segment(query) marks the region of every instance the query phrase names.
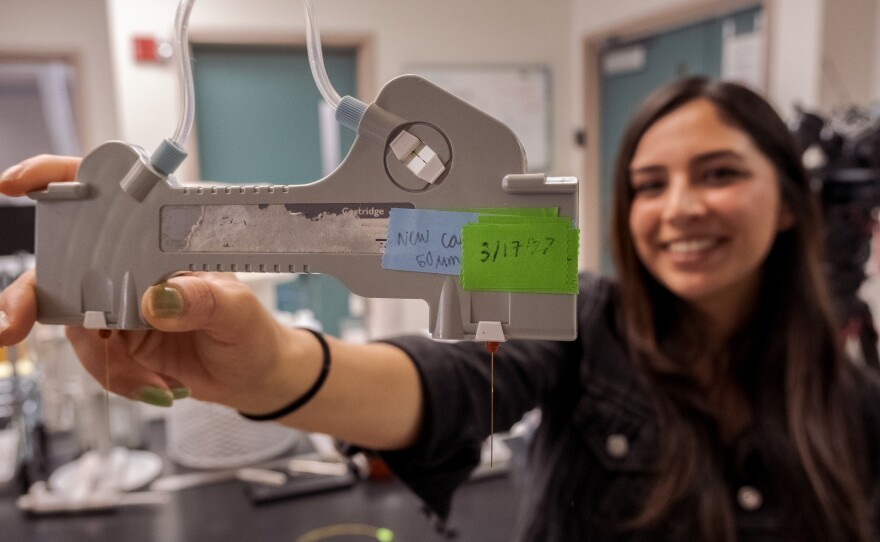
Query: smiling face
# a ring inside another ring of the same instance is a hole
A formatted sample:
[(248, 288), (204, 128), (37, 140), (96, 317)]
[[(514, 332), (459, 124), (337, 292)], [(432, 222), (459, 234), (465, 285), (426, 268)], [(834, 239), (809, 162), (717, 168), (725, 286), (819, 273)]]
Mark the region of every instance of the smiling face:
[(777, 173), (773, 165), (745, 133), (720, 117), (717, 108), (706, 99), (696, 99), (674, 110), (651, 125), (640, 139), (630, 165), (630, 180), (633, 196), (629, 213), (629, 227), (638, 257), (655, 279), (676, 295), (702, 312), (737, 318), (753, 304), (760, 283), (761, 267), (779, 230), (791, 225), (789, 213), (783, 212)]

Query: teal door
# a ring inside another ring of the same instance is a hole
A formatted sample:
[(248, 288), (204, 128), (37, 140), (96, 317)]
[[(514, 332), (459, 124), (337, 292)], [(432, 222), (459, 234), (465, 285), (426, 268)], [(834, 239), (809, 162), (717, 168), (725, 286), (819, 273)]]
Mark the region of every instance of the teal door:
[[(703, 75), (714, 78), (721, 77), (723, 33), (725, 21), (733, 25), (735, 35), (755, 31), (756, 21), (761, 12), (761, 7), (752, 7), (723, 16), (676, 28), (636, 40), (608, 45), (600, 54), (600, 178), (601, 270), (607, 274), (614, 273), (608, 245), (612, 204), (612, 189), (614, 162), (621, 137), (630, 117), (640, 102), (654, 89), (685, 75)], [(641, 54), (641, 62), (628, 62), (628, 67), (614, 70), (606, 68), (614, 64), (614, 56), (635, 52)]]
[[(322, 100), (311, 75), (305, 48), (282, 46), (193, 45), (193, 58), (196, 101), (196, 124), (201, 178), (206, 181), (240, 184), (306, 184), (322, 178), (322, 158), (319, 133), (319, 105)], [(348, 290), (335, 278), (324, 275), (300, 275), (297, 281), (278, 287), (279, 309), (293, 312), (301, 308), (312, 308), (327, 333), (338, 335), (340, 321), (348, 315)], [(352, 49), (324, 50), (324, 58), (329, 78), (340, 95), (356, 95), (356, 52)], [(344, 156), (354, 140), (355, 133), (340, 126), (340, 151)]]

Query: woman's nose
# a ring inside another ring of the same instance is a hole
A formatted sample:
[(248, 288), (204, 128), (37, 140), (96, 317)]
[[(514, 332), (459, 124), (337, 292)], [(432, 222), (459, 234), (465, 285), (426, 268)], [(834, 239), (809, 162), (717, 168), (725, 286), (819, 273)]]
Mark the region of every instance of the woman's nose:
[(687, 220), (703, 216), (707, 211), (702, 192), (697, 187), (693, 186), (687, 176), (682, 175), (671, 182), (664, 208), (664, 218), (671, 221), (680, 220)]

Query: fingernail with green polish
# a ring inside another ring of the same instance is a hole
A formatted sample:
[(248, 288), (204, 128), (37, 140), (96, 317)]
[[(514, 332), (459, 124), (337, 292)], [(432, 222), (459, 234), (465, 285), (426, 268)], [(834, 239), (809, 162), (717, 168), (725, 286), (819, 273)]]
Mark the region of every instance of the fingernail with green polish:
[(170, 389), (174, 400), (183, 399), (189, 397), (191, 393), (190, 389), (185, 387), (177, 387)]
[(183, 308), (183, 300), (181, 294), (177, 289), (161, 284), (152, 287), (150, 290), (150, 311), (153, 316), (160, 318), (171, 318), (181, 315)]
[(154, 387), (147, 386), (139, 389), (137, 393), (137, 399), (145, 403), (157, 406), (166, 407), (172, 406), (173, 402), (173, 397), (172, 393), (166, 390)]

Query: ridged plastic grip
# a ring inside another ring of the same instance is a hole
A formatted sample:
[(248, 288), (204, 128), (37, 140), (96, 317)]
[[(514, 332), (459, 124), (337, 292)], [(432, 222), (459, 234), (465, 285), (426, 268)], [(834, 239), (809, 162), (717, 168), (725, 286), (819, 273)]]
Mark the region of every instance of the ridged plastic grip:
[(343, 96), (336, 111), (336, 120), (341, 124), (357, 132), (360, 122), (369, 106), (365, 103), (350, 96)]
[(150, 158), (151, 165), (160, 173), (166, 176), (171, 175), (177, 169), (187, 156), (185, 151), (171, 140), (166, 138), (154, 152)]

